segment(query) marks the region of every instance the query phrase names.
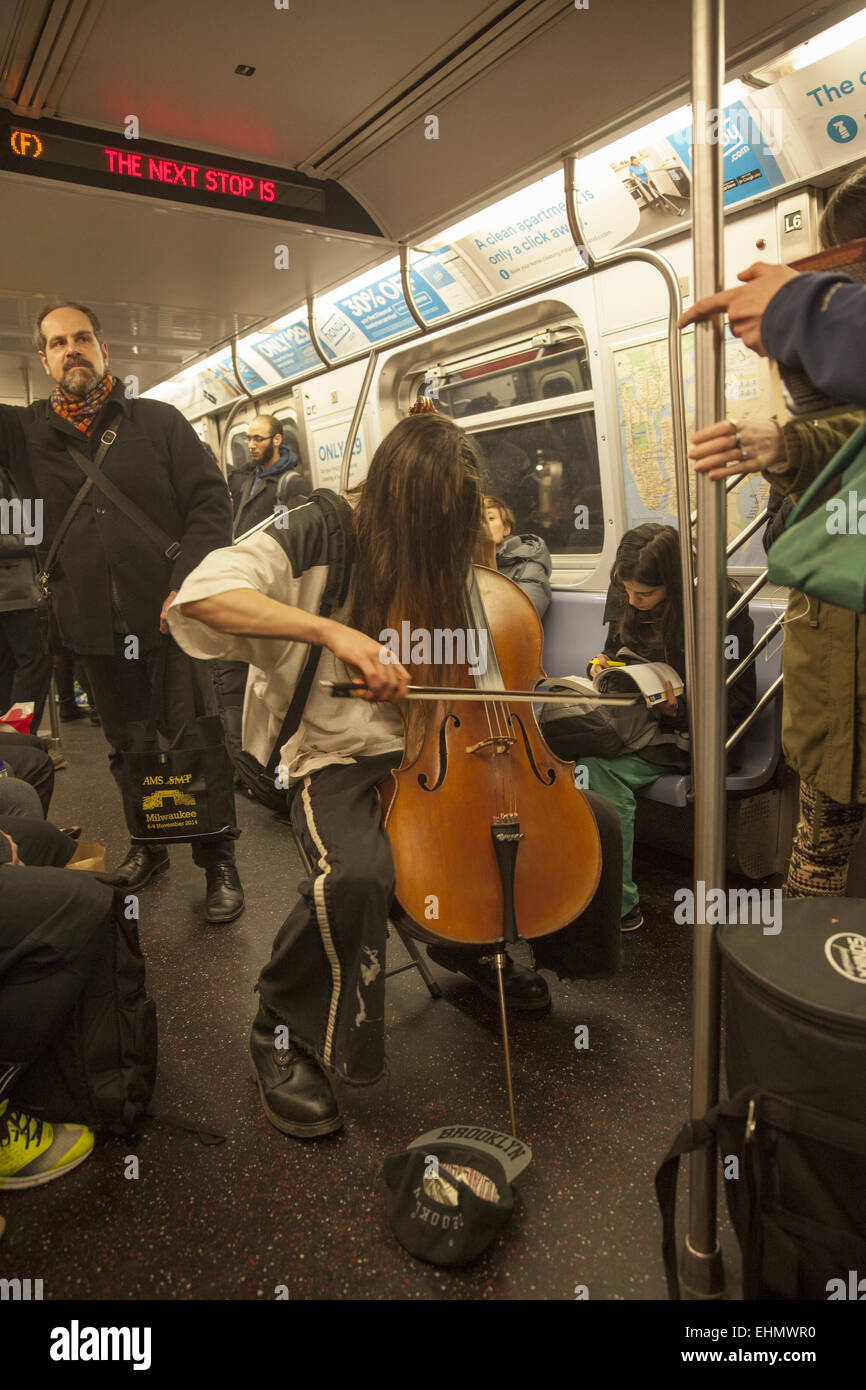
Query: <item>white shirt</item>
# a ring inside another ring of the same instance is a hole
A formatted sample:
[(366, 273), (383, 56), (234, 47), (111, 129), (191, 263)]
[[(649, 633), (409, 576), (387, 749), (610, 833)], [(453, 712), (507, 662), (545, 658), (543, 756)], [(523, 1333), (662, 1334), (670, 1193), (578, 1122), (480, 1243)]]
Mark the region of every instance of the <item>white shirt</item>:
[[(251, 589), (312, 614), (317, 612), (327, 577), (327, 565), (314, 566), (296, 577), (281, 543), (263, 531), (237, 545), (211, 552), (183, 583), (166, 615), (172, 636), (189, 655), (201, 659), (221, 658), (250, 664), (245, 696), (242, 735), (244, 747), (264, 765), (268, 762), (310, 648), (307, 643), (270, 638), (245, 637), (220, 632), (181, 612), (179, 606), (236, 589)], [(399, 711), (390, 703), (335, 699), (318, 682), (351, 680), (351, 675), (328, 648), (323, 648), (314, 680), (298, 729), (281, 749), (280, 766), (290, 780), (297, 780), (326, 765), (352, 763), (358, 757), (403, 750), (403, 730)], [(331, 615), (336, 622), (345, 620), (345, 608)]]

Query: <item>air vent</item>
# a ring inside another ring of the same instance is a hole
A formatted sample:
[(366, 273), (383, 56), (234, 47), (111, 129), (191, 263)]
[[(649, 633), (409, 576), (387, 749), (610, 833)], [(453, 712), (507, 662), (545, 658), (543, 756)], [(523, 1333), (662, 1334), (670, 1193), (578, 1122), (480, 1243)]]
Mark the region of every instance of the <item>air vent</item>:
[(103, 7), (104, 0), (27, 0), (21, 0), (0, 65), (0, 104), (20, 116), (34, 118), (54, 116), (61, 96)]
[(304, 172), (320, 178), (340, 178), (413, 122), (435, 112), (449, 96), (462, 89), (574, 9), (573, 0), (518, 0), (507, 4), (500, 1), (476, 17), (381, 98), (311, 154), (299, 167)]

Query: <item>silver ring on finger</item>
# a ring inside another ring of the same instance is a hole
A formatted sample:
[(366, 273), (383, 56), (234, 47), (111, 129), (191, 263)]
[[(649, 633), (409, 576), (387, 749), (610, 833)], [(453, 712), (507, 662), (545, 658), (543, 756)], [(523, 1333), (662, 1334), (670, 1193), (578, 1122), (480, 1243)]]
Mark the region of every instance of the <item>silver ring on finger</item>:
[(740, 457), (741, 461), (746, 461), (749, 457), (749, 452), (740, 444)]
[(742, 442), (740, 434), (736, 431), (734, 437), (735, 442), (735, 446), (740, 452), (742, 455)]

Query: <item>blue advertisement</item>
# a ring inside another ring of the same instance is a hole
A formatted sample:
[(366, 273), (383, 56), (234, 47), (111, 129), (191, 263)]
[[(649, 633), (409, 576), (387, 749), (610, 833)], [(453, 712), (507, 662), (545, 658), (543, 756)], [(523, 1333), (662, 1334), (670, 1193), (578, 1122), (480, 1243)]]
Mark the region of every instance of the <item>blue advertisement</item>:
[[(335, 307), (373, 344), (411, 330), (415, 323), (403, 297), (399, 272), (372, 282), (345, 298), (335, 301)], [(412, 288), (419, 311), (426, 320), (433, 320), (448, 313), (448, 307), (425, 278), (412, 269), (410, 273)]]
[[(724, 206), (728, 207), (762, 192), (784, 184), (785, 179), (764, 137), (756, 119), (750, 113), (742, 102), (736, 102), (722, 112), (721, 135), (724, 148), (723, 163)], [(691, 152), (692, 125), (667, 137), (687, 169), (691, 172)]]
[(250, 346), (267, 361), (276, 374), (282, 379), (287, 379), (313, 369), (319, 365), (319, 359), (311, 342), (308, 330), (303, 323), (291, 324), (251, 342)]
[[(261, 389), (266, 385), (265, 380), (238, 355), (238, 372), (243, 382), (250, 391)], [(230, 351), (213, 364), (213, 370), (237, 393), (237, 389)]]

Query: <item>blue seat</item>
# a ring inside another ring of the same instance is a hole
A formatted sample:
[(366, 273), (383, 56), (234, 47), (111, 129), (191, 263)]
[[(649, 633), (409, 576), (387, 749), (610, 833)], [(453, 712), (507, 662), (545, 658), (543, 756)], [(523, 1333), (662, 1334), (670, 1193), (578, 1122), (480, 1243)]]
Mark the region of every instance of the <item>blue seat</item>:
[[(544, 619), (545, 637), (543, 663), (547, 676), (585, 674), (587, 662), (602, 649), (607, 633), (602, 620), (606, 597), (604, 593), (554, 590), (551, 605)], [(727, 793), (742, 794), (757, 790), (768, 782), (775, 771), (780, 754), (781, 728), (781, 699), (777, 697), (760, 714), (730, 756), (726, 786)], [(685, 807), (691, 786), (691, 773), (665, 773), (638, 795), (668, 805)], [(782, 634), (778, 633), (759, 655), (756, 664), (757, 698), (761, 697), (781, 672)], [(784, 602), (754, 599), (749, 607), (757, 639), (784, 609)]]

